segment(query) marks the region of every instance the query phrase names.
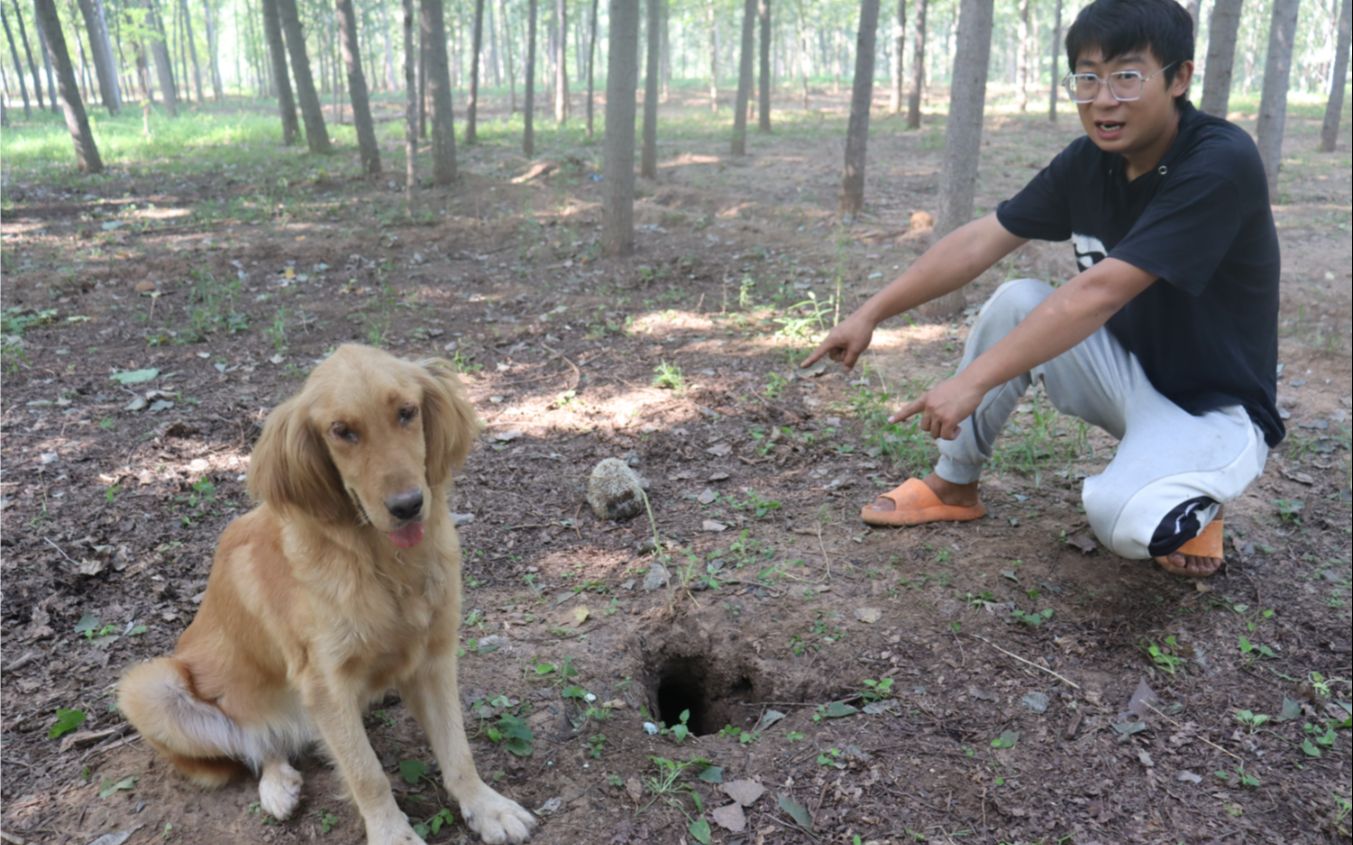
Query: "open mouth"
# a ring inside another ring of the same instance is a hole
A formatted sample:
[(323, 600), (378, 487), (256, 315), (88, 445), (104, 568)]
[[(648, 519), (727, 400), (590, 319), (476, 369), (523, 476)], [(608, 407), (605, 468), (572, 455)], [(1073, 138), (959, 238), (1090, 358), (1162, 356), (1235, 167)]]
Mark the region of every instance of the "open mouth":
[(404, 549), (412, 548), (418, 545), (424, 538), (424, 523), (420, 520), (412, 520), (387, 534), (391, 541), (398, 547)]
[(1095, 125), (1102, 135), (1117, 135), (1123, 128), (1124, 123), (1112, 121), (1096, 121)]

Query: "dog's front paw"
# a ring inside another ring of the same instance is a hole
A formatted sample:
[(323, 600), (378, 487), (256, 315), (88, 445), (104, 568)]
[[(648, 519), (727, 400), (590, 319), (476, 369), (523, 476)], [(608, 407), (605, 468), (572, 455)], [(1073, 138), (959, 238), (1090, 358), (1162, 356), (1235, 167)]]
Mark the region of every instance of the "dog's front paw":
[(416, 834), (402, 813), (390, 813), (386, 817), (376, 820), (368, 820), (366, 825), (367, 841), (368, 845), (425, 845), (424, 840)]
[(461, 802), (461, 809), (467, 825), (489, 845), (504, 845), (526, 842), (537, 822), (535, 817), (517, 803), (501, 795), (486, 785), (482, 785), (474, 800)]
[(287, 820), (299, 803), (302, 781), (302, 775), (286, 761), (265, 763), (259, 782), (260, 806), (277, 820)]

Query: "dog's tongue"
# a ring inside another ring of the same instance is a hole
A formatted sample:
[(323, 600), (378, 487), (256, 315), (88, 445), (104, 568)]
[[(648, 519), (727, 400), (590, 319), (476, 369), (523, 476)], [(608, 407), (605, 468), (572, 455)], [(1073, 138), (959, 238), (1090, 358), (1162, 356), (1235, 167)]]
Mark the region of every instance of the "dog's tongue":
[(388, 536), (396, 546), (405, 549), (414, 547), (422, 541), (424, 534), (424, 527), (422, 521), (413, 521), (394, 531), (390, 532)]

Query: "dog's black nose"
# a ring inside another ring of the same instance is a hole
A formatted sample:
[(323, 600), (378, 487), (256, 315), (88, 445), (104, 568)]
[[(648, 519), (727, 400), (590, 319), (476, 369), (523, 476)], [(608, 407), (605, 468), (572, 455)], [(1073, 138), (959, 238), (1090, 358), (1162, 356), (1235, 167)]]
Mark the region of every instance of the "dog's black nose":
[(407, 520), (419, 517), (423, 504), (423, 495), (420, 489), (414, 489), (389, 496), (385, 502), (388, 512), (400, 520)]

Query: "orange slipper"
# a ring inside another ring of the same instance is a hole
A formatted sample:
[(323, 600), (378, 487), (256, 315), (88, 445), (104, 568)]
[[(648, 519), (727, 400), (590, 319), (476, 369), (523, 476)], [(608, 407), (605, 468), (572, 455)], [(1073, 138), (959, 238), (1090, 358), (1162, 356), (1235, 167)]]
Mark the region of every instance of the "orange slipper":
[(1217, 566), (1209, 572), (1199, 572), (1178, 568), (1158, 558), (1157, 562), (1166, 572), (1184, 577), (1205, 578), (1218, 573), (1224, 564), (1223, 519), (1219, 516), (1214, 519), (1197, 535), (1178, 548), (1175, 553), (1190, 557), (1199, 557), (1217, 560)]
[(861, 510), (861, 518), (866, 524), (878, 526), (911, 526), (942, 521), (971, 521), (984, 516), (986, 512), (984, 505), (962, 506), (945, 504), (922, 480), (913, 478), (879, 497), (891, 500), (895, 506), (893, 511), (883, 511), (867, 506)]

